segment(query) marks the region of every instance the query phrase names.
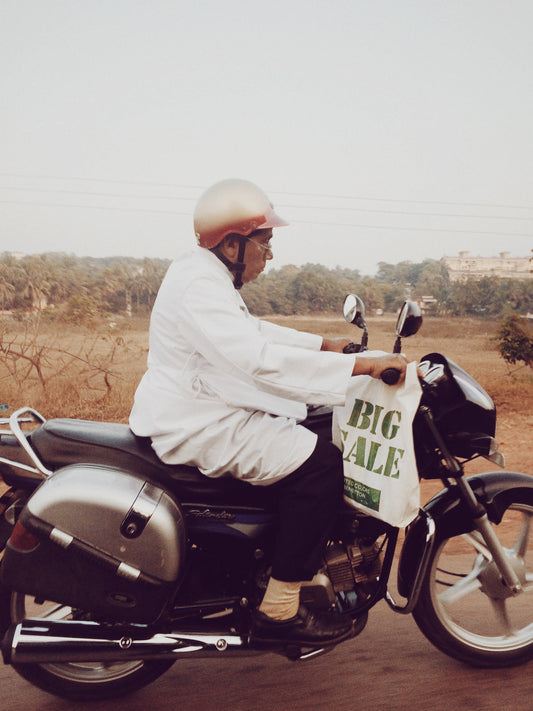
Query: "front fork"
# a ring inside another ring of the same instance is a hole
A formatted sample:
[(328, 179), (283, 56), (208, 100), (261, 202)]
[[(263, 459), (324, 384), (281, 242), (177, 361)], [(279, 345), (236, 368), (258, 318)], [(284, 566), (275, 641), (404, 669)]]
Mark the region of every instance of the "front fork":
[[(436, 426), (430, 409), (424, 406), (420, 410), (446, 463), (448, 471), (455, 484), (447, 483), (449, 491), (455, 491), (455, 497), (463, 503), (466, 515), (482, 538), (499, 571), (502, 581), (513, 596), (523, 592), (522, 585), (503, 548), (491, 524), (485, 507), (477, 498), (469, 482), (464, 477), (462, 466), (452, 455)], [(404, 614), (410, 613), (416, 605), (432, 554), (436, 539), (437, 523), (428, 511), (422, 510), (417, 524), (420, 528), (425, 521), (424, 540), (419, 546), (420, 556), (410, 580), (407, 597), (407, 602), (404, 606), (396, 603), (388, 591), (386, 594), (386, 600), (390, 607), (397, 612)]]
[(508, 589), (513, 595), (517, 595), (524, 591), (519, 579), (510, 563), (500, 542), (493, 528), (490, 523), (485, 507), (477, 500), (473, 491), (467, 481), (466, 482), (462, 476), (455, 479), (463, 501), (467, 506), (469, 511), (472, 515), (474, 525), (482, 537), (488, 550), (497, 566), (503, 581)]
[(464, 478), (464, 473), (462, 467), (449, 450), (434, 421), (432, 413), (429, 407), (423, 406), (421, 410), (423, 416), (447, 465), (448, 469), (458, 488), (460, 497), (472, 519), (474, 525), (482, 537), (499, 570), (503, 581), (513, 596), (523, 592), (522, 586), (517, 575), (507, 558), (504, 550), (495, 532), (490, 523), (485, 506), (478, 501), (470, 485)]

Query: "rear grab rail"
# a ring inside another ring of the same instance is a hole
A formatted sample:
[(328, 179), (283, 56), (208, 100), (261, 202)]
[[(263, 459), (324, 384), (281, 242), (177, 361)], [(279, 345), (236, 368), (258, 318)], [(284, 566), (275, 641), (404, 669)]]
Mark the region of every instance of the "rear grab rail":
[(8, 426), (8, 429), (0, 430), (0, 433), (11, 434), (15, 437), (18, 443), (22, 448), (29, 459), (34, 466), (32, 467), (17, 461), (10, 460), (0, 456), (0, 463), (4, 463), (10, 466), (30, 472), (34, 474), (40, 474), (43, 478), (47, 478), (54, 473), (44, 466), (35, 452), (22, 428), (22, 424), (35, 423), (43, 424), (46, 420), (42, 415), (32, 408), (27, 407), (23, 407), (14, 412), (9, 418), (0, 418), (0, 426)]

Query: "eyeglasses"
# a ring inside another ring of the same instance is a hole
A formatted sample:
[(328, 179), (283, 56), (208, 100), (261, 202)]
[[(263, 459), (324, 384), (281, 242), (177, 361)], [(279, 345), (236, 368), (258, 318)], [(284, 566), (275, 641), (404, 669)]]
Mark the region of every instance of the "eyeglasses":
[(264, 244), (257, 242), (252, 238), (248, 237), (248, 241), (253, 243), (254, 245), (260, 249), (267, 255), (273, 256), (272, 246), (270, 240), (268, 243)]

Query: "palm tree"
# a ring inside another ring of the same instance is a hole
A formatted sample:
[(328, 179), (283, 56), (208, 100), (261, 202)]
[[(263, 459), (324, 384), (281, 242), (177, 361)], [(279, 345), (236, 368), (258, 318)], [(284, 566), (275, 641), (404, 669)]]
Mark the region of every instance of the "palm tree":
[(9, 308), (13, 302), (15, 294), (15, 288), (4, 276), (0, 274), (0, 298), (1, 310), (3, 311)]

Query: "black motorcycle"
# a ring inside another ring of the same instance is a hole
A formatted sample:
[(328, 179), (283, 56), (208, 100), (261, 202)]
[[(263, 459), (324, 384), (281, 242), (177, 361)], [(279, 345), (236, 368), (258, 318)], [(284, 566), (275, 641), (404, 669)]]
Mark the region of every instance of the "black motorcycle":
[[(9, 488), (0, 500), (0, 548), (3, 552), (0, 593), (0, 623), (3, 658), (30, 682), (50, 693), (73, 699), (103, 699), (131, 692), (153, 681), (180, 658), (251, 654), (259, 651), (250, 634), (251, 610), (260, 602), (268, 579), (276, 521), (276, 502), (266, 489), (229, 478), (211, 480), (190, 467), (162, 465), (145, 439), (134, 436), (126, 425), (65, 419), (45, 420), (39, 413), (26, 407), (0, 423), (0, 474)], [(421, 359), (422, 396), (412, 429), (420, 478), (441, 479), (445, 487), (423, 507), (407, 531), (398, 564), (397, 594), (387, 589), (400, 530), (347, 506), (340, 512), (326, 549), (322, 568), (302, 589), (301, 602), (313, 611), (334, 609), (354, 619), (354, 636), (363, 630), (371, 607), (384, 598), (394, 611), (412, 615), (425, 636), (445, 654), (477, 667), (505, 667), (529, 661), (533, 651), (533, 577), (530, 524), (533, 513), (533, 476), (500, 470), (465, 478), (462, 464), (480, 456), (503, 465), (495, 440), (496, 409), (487, 393), (462, 369), (444, 356), (434, 352)], [(401, 348), (401, 338), (416, 333), (422, 321), (415, 305), (406, 301), (398, 317), (396, 351)], [(367, 335), (362, 302), (352, 294), (345, 303), (345, 319), (364, 328), (363, 341), (351, 350), (366, 349)], [(262, 642), (261, 651), (278, 652), (293, 660), (310, 659), (328, 649), (273, 645), (266, 649)], [(331, 411), (321, 408), (311, 411), (305, 424), (322, 435), (331, 436)], [(392, 383), (398, 372), (385, 374)]]

